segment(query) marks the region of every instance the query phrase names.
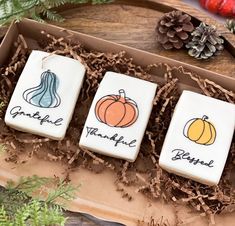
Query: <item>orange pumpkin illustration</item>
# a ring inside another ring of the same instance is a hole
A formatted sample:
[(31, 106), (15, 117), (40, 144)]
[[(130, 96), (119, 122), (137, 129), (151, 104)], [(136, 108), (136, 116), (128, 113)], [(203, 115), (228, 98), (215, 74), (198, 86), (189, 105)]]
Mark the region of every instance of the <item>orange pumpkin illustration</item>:
[(138, 117), (139, 111), (136, 102), (126, 96), (125, 91), (122, 89), (119, 90), (119, 95), (108, 95), (103, 97), (96, 103), (95, 110), (95, 114), (98, 120), (103, 123), (107, 124), (108, 126), (115, 127), (119, 127), (123, 128), (128, 127), (134, 124), (136, 121)]
[(184, 128), (184, 136), (188, 138), (190, 140), (198, 144), (205, 145), (210, 145), (214, 143), (216, 139), (216, 130), (214, 126), (211, 122), (207, 121), (209, 119), (208, 116), (205, 115), (201, 118), (196, 118), (189, 120), (186, 124)]

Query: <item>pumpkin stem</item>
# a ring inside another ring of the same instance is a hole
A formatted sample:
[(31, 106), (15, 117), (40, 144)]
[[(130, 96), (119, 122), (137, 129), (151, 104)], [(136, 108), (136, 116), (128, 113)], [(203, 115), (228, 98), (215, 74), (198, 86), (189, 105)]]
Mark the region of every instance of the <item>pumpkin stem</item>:
[(209, 117), (205, 115), (201, 118), (204, 120), (210, 119), (209, 118)]
[(120, 94), (119, 99), (120, 101), (125, 103), (126, 101), (126, 95), (124, 90), (122, 89), (119, 90), (119, 96)]

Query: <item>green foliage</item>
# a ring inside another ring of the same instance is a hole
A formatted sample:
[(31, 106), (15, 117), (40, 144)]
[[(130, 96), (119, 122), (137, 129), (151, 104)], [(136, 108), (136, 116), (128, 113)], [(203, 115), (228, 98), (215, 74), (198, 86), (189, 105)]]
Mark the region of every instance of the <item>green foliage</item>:
[(0, 144), (0, 155), (5, 153), (6, 149), (6, 146), (4, 144)]
[(11, 226), (12, 225), (13, 226), (11, 222), (10, 224), (10, 220), (9, 217), (8, 217), (6, 212), (3, 206), (0, 208), (0, 222), (2, 226)]
[(113, 0), (49, 0), (51, 1), (45, 0), (10, 0), (12, 1), (6, 0), (0, 0), (0, 25), (3, 24), (10, 22), (13, 20), (19, 20), (24, 17), (28, 17), (36, 20), (42, 22), (44, 21), (41, 16), (42, 16), (47, 19), (55, 21), (63, 21), (63, 19), (54, 9), (65, 4), (79, 4), (88, 3), (97, 4), (108, 3), (112, 1)]
[(25, 223), (30, 216), (30, 204), (26, 205), (26, 204), (24, 205), (16, 211), (15, 218), (10, 220), (12, 221), (11, 222), (13, 221), (14, 223), (14, 225), (22, 226), (26, 226), (26, 224)]
[[(1, 189), (0, 194), (0, 206), (4, 208), (10, 218), (14, 217), (14, 216), (18, 209), (20, 209), (24, 204), (29, 202), (31, 198), (24, 193), (20, 192), (16, 190), (9, 190)], [(1, 226), (1, 222), (0, 220), (0, 224)]]
[(12, 181), (8, 181), (6, 187), (7, 189), (12, 190), (16, 190), (19, 192), (25, 193), (30, 196), (31, 196), (41, 188), (43, 187), (41, 186), (45, 186), (55, 180), (51, 178), (41, 177), (39, 177), (35, 175), (31, 177), (21, 177), (18, 183), (16, 183)]
[[(69, 201), (75, 197), (75, 193), (78, 189), (78, 187), (75, 187), (70, 184), (56, 178), (49, 178), (34, 176), (30, 177), (21, 177), (18, 183), (12, 182), (14, 181), (9, 181), (6, 186), (7, 189), (0, 188), (0, 225), (3, 226), (28, 226), (26, 225), (37, 226), (64, 225), (67, 219), (62, 215), (63, 208), (55, 203), (62, 201)], [(35, 198), (35, 194), (38, 194), (37, 198)], [(30, 197), (33, 194), (34, 198)], [(46, 192), (48, 195), (44, 196)]]
[(33, 200), (29, 203), (24, 205), (18, 209), (14, 217), (15, 218), (12, 218), (8, 217), (4, 207), (0, 208), (0, 222), (1, 226), (28, 226), (26, 225), (35, 226), (43, 226), (60, 225), (64, 225), (67, 219), (63, 216), (62, 209), (57, 206), (48, 206), (45, 202), (44, 204), (38, 200)]
[(3, 109), (5, 106), (4, 102), (1, 101), (1, 98), (0, 101), (0, 117), (1, 117), (3, 113)]
[(48, 203), (53, 203), (59, 198), (64, 201), (69, 201), (74, 199), (75, 197), (75, 192), (78, 188), (77, 186), (77, 188), (68, 183), (65, 182), (61, 180), (61, 181), (58, 182), (56, 189), (52, 190), (48, 195), (47, 199), (45, 201)]
[[(56, 206), (48, 207), (47, 203), (42, 206), (39, 205), (41, 204), (36, 202), (38, 201), (34, 201), (35, 203), (33, 208), (32, 209), (34, 216), (31, 221), (31, 224), (29, 224), (34, 226), (43, 225), (55, 225), (53, 224), (60, 225), (64, 225), (66, 221), (66, 219), (62, 214), (62, 209), (55, 205)], [(38, 224), (37, 222), (38, 220)]]

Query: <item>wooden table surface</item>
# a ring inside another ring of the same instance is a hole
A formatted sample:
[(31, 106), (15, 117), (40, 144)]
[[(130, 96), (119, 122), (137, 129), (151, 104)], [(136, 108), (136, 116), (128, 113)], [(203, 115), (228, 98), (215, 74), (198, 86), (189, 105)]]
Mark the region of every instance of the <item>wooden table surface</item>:
[[(167, 0), (163, 1), (157, 0), (148, 1), (142, 0), (117, 0), (114, 4), (100, 5), (85, 5), (69, 9), (61, 10), (61, 15), (67, 19), (62, 23), (53, 23), (59, 26), (88, 34), (140, 49), (155, 53), (178, 60), (197, 66), (219, 73), (234, 77), (235, 77), (235, 65), (234, 56), (226, 49), (221, 55), (213, 59), (206, 61), (199, 61), (188, 56), (186, 51), (180, 50), (165, 51), (156, 41), (155, 28), (158, 18), (163, 15), (163, 11), (168, 11), (169, 7), (163, 7), (157, 4), (163, 2), (167, 5), (175, 7), (192, 15), (207, 23), (216, 25), (219, 29), (220, 32), (228, 33), (228, 30), (221, 24), (210, 18), (205, 14), (187, 5), (179, 0)], [(112, 224), (96, 221), (88, 216), (86, 216), (76, 213), (66, 213), (69, 217), (67, 224), (69, 226), (77, 226), (81, 225), (91, 226), (98, 225), (107, 226)], [(225, 36), (235, 48), (235, 35), (231, 34), (225, 34)], [(6, 31), (4, 28), (0, 29), (0, 38)]]
[[(116, 0), (115, 4), (88, 6), (82, 6), (61, 12), (61, 14), (67, 19), (62, 23), (53, 23), (55, 24), (70, 29), (81, 32), (129, 46), (155, 53), (178, 60), (219, 73), (235, 77), (235, 57), (226, 50), (218, 57), (207, 61), (200, 61), (188, 56), (186, 50), (178, 50), (166, 51), (156, 42), (155, 27), (159, 17), (160, 17), (164, 14), (157, 10), (169, 10), (168, 8), (164, 8), (160, 5), (152, 4), (155, 2), (164, 2), (164, 4), (170, 5), (189, 13), (194, 16), (210, 24), (216, 25), (221, 33), (229, 32), (224, 26), (207, 15), (187, 5), (179, 0), (168, 0), (164, 1), (158, 0)], [(235, 48), (235, 35), (231, 34), (224, 36), (228, 38)]]

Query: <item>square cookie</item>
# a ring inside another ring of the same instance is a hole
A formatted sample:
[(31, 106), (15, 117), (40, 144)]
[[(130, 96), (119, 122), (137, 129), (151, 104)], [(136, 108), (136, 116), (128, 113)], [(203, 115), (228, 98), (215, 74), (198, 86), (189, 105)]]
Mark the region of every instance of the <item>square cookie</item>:
[(123, 159), (134, 162), (137, 157), (145, 131), (151, 112), (157, 86), (156, 84), (125, 75), (112, 72), (107, 72), (104, 77), (100, 85), (92, 103), (87, 119), (84, 126), (80, 141), (80, 146), (101, 154)]
[(85, 67), (78, 61), (70, 58), (57, 55), (49, 55), (49, 53), (38, 51), (32, 51), (15, 88), (6, 112), (5, 118), (5, 122), (8, 126), (21, 131), (43, 136), (53, 139), (60, 140), (64, 138), (68, 126), (70, 122), (79, 93), (82, 85), (85, 72)]
[(189, 91), (184, 91), (181, 96), (178, 102), (168, 130), (161, 153), (159, 163), (161, 167), (169, 172), (209, 185), (214, 185), (218, 184), (224, 168), (232, 140), (235, 126), (235, 105), (226, 102)]

